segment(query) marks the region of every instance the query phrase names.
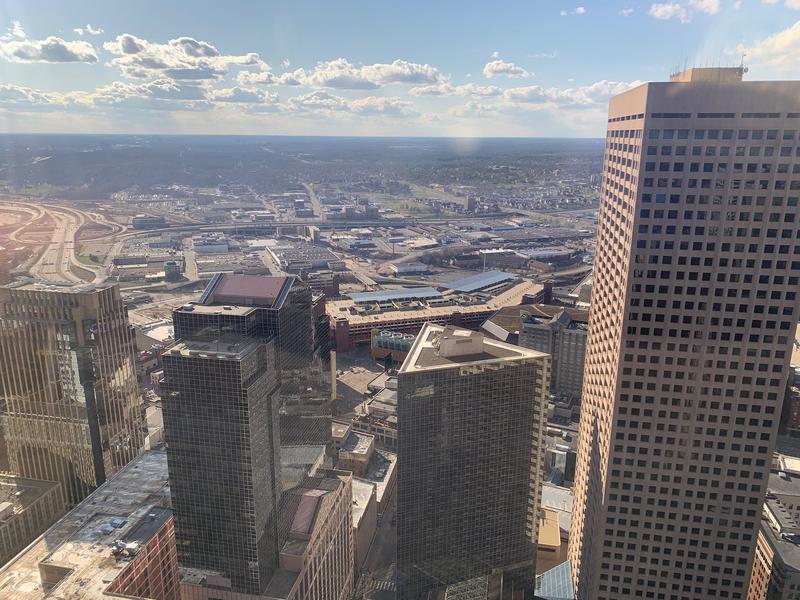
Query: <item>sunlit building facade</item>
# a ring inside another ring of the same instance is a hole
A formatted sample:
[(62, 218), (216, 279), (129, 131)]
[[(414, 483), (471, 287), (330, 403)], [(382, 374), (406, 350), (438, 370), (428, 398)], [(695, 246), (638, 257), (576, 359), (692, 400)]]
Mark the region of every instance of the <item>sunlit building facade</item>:
[(0, 392), (5, 406), (2, 421), (11, 471), (23, 477), (60, 482), (67, 505), (75, 505), (142, 451), (146, 432), (143, 400), (139, 392), (135, 368), (135, 343), (118, 287), (114, 285), (62, 287), (29, 285), (0, 287)]
[(693, 69), (673, 76), (671, 83), (648, 83), (614, 97), (610, 103), (584, 383), (569, 553), (578, 597), (591, 600), (745, 598), (798, 316), (797, 286), (800, 280), (800, 82), (742, 82), (743, 69)]

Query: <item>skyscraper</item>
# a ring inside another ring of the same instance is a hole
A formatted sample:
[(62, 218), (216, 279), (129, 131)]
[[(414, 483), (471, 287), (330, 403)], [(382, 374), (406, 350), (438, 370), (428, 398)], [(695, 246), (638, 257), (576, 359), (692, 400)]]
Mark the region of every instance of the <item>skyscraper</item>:
[(419, 334), (398, 374), (398, 448), (397, 561), (405, 581), (401, 598), (425, 598), (429, 591), (489, 574), (506, 573), (506, 584), (520, 589), (532, 584), (534, 567), (543, 453), (543, 428), (549, 385), (549, 355), (489, 339), (477, 332), (426, 324)]
[(330, 441), (330, 369), (322, 363), (324, 342), (316, 342), (318, 310), (314, 312), (311, 290), (292, 277), (267, 277), (223, 274), (212, 279), (198, 301), (174, 310), (175, 337), (180, 343), (164, 354), (164, 420), (180, 567), (208, 574), (235, 592), (262, 594), (279, 570), (280, 550), (287, 534), (278, 528), (280, 493), (280, 443), (321, 442)]
[(281, 439), (284, 444), (325, 443), (330, 442), (331, 394), (331, 377), (329, 343), (322, 332), (326, 328), (320, 322), (324, 317), (324, 296), (319, 295), (315, 298), (311, 290), (296, 277), (272, 277), (222, 274), (212, 279), (198, 301), (176, 310), (173, 315), (176, 339), (211, 339), (227, 333), (258, 337), (264, 339), (274, 336), (280, 382), (280, 415)]
[[(278, 386), (273, 340), (228, 334), (213, 340), (184, 339), (164, 354), (164, 384), (163, 409), (170, 484), (179, 562), (182, 568), (197, 569), (229, 580), (232, 591), (257, 594), (264, 590), (278, 566), (279, 544), (277, 526), (280, 480), (279, 442), (276, 393)], [(231, 307), (233, 313), (242, 309)]]
[(544, 305), (534, 305), (520, 311), (519, 345), (528, 348), (551, 354), (551, 394), (561, 397), (580, 399), (582, 391), (585, 353), (588, 327), (588, 312), (582, 309)]
[(75, 505), (141, 452), (146, 432), (143, 401), (139, 393), (135, 370), (135, 343), (117, 285), (59, 287), (28, 283), (0, 288), (0, 391), (5, 405), (2, 419), (11, 470), (24, 477), (61, 482), (66, 503)]
[(614, 97), (610, 103), (588, 344), (587, 348), (574, 505), (569, 553), (579, 598), (596, 600), (638, 598), (672, 599), (745, 598), (798, 312), (797, 290), (800, 273), (800, 232), (798, 225), (800, 186), (800, 82), (742, 82), (742, 68), (690, 69), (673, 77), (671, 82), (645, 84)]

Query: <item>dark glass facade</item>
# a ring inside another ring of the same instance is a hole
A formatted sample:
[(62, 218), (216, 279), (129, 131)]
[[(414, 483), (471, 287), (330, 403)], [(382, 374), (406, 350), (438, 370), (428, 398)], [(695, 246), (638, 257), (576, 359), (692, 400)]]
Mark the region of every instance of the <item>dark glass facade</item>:
[(287, 535), (278, 531), (277, 517), (280, 494), (280, 445), (330, 441), (330, 368), (326, 338), (321, 338), (324, 299), (314, 298), (310, 289), (292, 277), (215, 276), (198, 301), (173, 312), (176, 338), (180, 343), (164, 355), (164, 421), (180, 567), (219, 572), (231, 581), (232, 591), (262, 594), (278, 566), (278, 552)]
[[(216, 339), (224, 335), (237, 335), (265, 339), (274, 337), (281, 388), (279, 394), (281, 438), (284, 444), (329, 443), (331, 422), (331, 376), (329, 328), (324, 295), (312, 293), (311, 289), (295, 277), (260, 277), (275, 289), (274, 297), (254, 299), (243, 294), (239, 298), (235, 294), (235, 285), (224, 297), (224, 304), (219, 301), (215, 289), (224, 287), (228, 281), (235, 281), (236, 275), (211, 281), (198, 304), (178, 308), (173, 315), (176, 339)], [(247, 277), (250, 286), (257, 277)]]
[(280, 487), (279, 441), (276, 392), (278, 388), (274, 342), (231, 337), (215, 342), (183, 342), (163, 355), (165, 377), (164, 420), (171, 491), (180, 566), (221, 572), (230, 580), (235, 591), (257, 594), (264, 589), (278, 565), (277, 513)]
[[(397, 564), (403, 575), (400, 599), (426, 598), (433, 590), (480, 576), (503, 572), (507, 587), (522, 590), (532, 587), (542, 458), (541, 441), (548, 382), (549, 357), (524, 355), (484, 364), (491, 355), (480, 356), (476, 362), (467, 357), (450, 366), (434, 368), (414, 362), (414, 349), (398, 374), (398, 459)], [(426, 336), (431, 328), (440, 329), (427, 325), (419, 335)]]

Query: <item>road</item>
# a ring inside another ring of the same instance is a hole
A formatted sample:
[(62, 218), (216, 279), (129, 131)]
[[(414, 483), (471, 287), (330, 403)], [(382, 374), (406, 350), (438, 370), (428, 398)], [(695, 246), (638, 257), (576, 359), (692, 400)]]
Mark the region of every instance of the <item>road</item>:
[(363, 566), (364, 570), (372, 573), (388, 566), (396, 560), (397, 531), (396, 526), (392, 524), (392, 519), (395, 513), (396, 497), (390, 504), (382, 517), (381, 525), (376, 530), (372, 545), (370, 548)]
[(84, 281), (72, 272), (71, 266), (76, 263), (75, 254), (75, 236), (83, 222), (74, 215), (69, 213), (45, 209), (45, 213), (52, 219), (55, 224), (51, 239), (37, 261), (29, 269), (32, 276), (41, 280), (59, 282), (79, 282)]
[(313, 211), (315, 216), (319, 217), (323, 216), (321, 204), (317, 195), (316, 194), (312, 184), (304, 183), (303, 186), (305, 188), (312, 206)]
[(33, 277), (44, 281), (77, 283), (86, 281), (74, 273), (73, 267), (78, 267), (94, 274), (93, 281), (98, 282), (105, 280), (107, 270), (105, 266), (94, 267), (82, 264), (77, 260), (78, 232), (85, 224), (96, 220), (97, 215), (90, 215), (80, 210), (58, 206), (32, 204), (34, 203), (7, 203), (27, 211), (31, 215), (31, 219), (10, 234), (9, 238), (18, 243), (41, 246), (43, 242), (25, 238), (26, 231), (34, 221), (46, 216), (54, 225), (51, 238), (39, 255), (28, 265), (23, 265)]

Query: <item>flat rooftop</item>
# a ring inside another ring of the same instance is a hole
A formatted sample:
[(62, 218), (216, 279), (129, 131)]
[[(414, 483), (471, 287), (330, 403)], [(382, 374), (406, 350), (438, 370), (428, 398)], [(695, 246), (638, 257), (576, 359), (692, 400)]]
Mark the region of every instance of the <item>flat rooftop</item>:
[(24, 478), (8, 473), (0, 473), (0, 503), (8, 502), (13, 505), (14, 514), (19, 513), (32, 504), (48, 492), (59, 485), (58, 482)]
[(354, 293), (349, 294), (350, 298), (357, 304), (377, 303), (396, 300), (400, 301), (437, 298), (441, 297), (442, 293), (431, 287), (421, 287), (417, 288), (402, 288), (394, 290)]
[(200, 297), (199, 304), (204, 305), (222, 304), (267, 307), (272, 307), (280, 303), (294, 281), (294, 277), (233, 274), (226, 273), (213, 277)]
[(442, 286), (455, 291), (464, 292), (468, 293), (485, 289), (500, 283), (513, 281), (519, 277), (514, 274), (507, 273), (500, 271), (488, 271), (479, 274), (455, 280), (447, 283)]
[(353, 477), (352, 484), (353, 506), (352, 504), (353, 523), (354, 527), (358, 528), (366, 511), (367, 506), (372, 495), (376, 493), (376, 487), (375, 483), (358, 477)]
[(243, 338), (228, 341), (224, 340), (203, 341), (187, 340), (178, 343), (164, 353), (168, 355), (180, 355), (185, 357), (189, 357), (213, 359), (239, 359), (251, 353), (257, 349), (261, 342)]
[(515, 346), (486, 337), (481, 333), (449, 326), (445, 327), (426, 323), (418, 335), (399, 372), (404, 373), (428, 370), (452, 368), (472, 364), (533, 359), (547, 357), (547, 354)]
[(342, 444), (341, 449), (354, 454), (366, 454), (369, 448), (374, 442), (374, 436), (368, 434), (351, 431)]
[(24, 278), (0, 287), (12, 290), (29, 290), (41, 292), (65, 293), (84, 294), (106, 289), (118, 284), (110, 282), (92, 283), (58, 282), (41, 280), (29, 278)]
[[(90, 600), (104, 598), (104, 591), (129, 562), (113, 558), (111, 545), (117, 540), (127, 538), (146, 541), (146, 536), (153, 528), (146, 526), (152, 512), (163, 517), (162, 509), (169, 505), (169, 490), (166, 454), (163, 450), (150, 450), (135, 459), (52, 526), (16, 557), (0, 569), (0, 596), (5, 600), (32, 600), (54, 598)], [(46, 590), (41, 585), (40, 564), (64, 570), (64, 576), (54, 588)]]
[[(362, 314), (352, 313), (350, 309), (358, 305), (352, 300), (336, 300), (326, 303), (326, 311), (331, 319), (346, 318), (352, 326), (364, 325), (379, 327), (386, 326), (396, 321), (401, 322), (412, 320), (431, 320), (449, 318), (456, 312), (462, 315), (467, 316), (478, 313), (494, 312), (505, 306), (519, 305), (525, 296), (538, 294), (543, 289), (542, 285), (530, 280), (523, 280), (499, 294), (483, 301), (465, 304), (450, 304), (439, 306), (423, 306), (410, 309), (398, 309), (375, 311)], [(442, 299), (454, 298), (442, 295)]]
[(363, 479), (376, 484), (376, 493), (377, 501), (381, 502), (389, 483), (393, 476), (397, 461), (397, 454), (383, 449), (376, 449), (371, 458), (367, 474)]

